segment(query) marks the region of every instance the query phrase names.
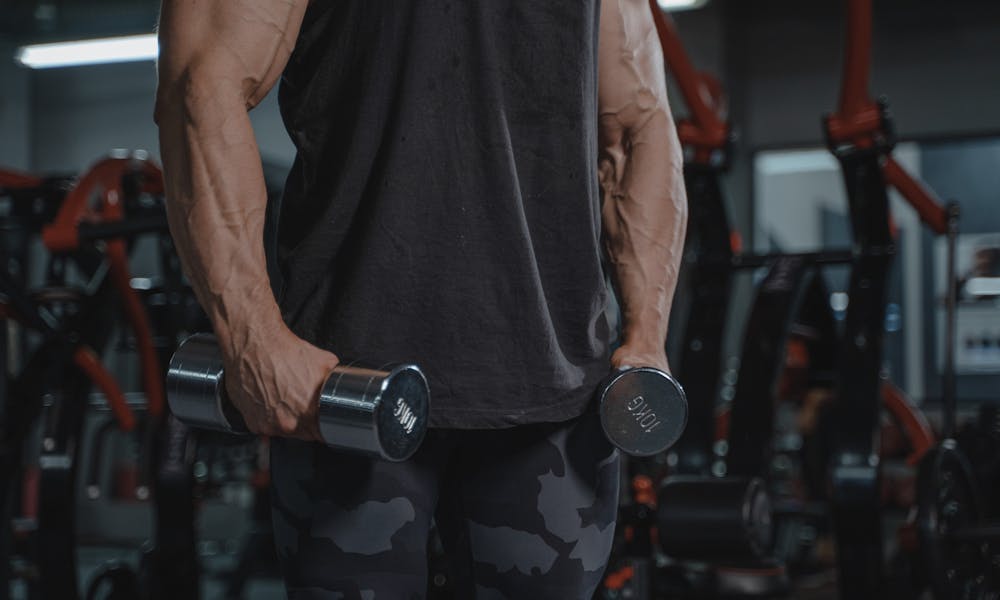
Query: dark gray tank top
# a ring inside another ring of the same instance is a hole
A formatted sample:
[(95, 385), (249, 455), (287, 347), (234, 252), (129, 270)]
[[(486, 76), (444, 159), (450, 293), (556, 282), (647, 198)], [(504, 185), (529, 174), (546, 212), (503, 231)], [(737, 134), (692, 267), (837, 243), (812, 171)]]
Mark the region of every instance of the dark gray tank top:
[(414, 362), (423, 367), (432, 387), (432, 426), (475, 428), (569, 419), (581, 413), (608, 369), (607, 295), (601, 261), (599, 195), (596, 174), (596, 101), (599, 0), (317, 0), (310, 8), (280, 86), (281, 113), (298, 152), (281, 202), (277, 246), (283, 281), (279, 301), (286, 320), (295, 333), (346, 358)]

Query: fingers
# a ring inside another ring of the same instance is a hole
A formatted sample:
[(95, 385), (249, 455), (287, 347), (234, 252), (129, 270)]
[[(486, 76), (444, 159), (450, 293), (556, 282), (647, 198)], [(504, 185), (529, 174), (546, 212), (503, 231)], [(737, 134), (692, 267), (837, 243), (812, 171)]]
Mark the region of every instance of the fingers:
[[(317, 400), (329, 374), (341, 361), (336, 354), (316, 347), (295, 337), (280, 350), (266, 355), (270, 360), (250, 364), (236, 377), (227, 382), (227, 387), (234, 404), (243, 416), (249, 430), (259, 435), (287, 437), (311, 441), (322, 440), (318, 419), (318, 405)], [(270, 377), (264, 377), (262, 372), (270, 373)]]
[(312, 419), (300, 420), (299, 429), (289, 436), (298, 439), (308, 441), (323, 441), (317, 417)]
[(646, 367), (656, 368), (664, 371), (670, 373), (669, 365), (664, 351), (656, 352), (641, 351), (635, 350), (626, 346), (621, 346), (614, 353), (611, 358), (611, 366), (617, 370), (624, 370), (629, 368)]
[(267, 436), (293, 438), (308, 441), (321, 441), (322, 439), (317, 417), (315, 413), (304, 415), (282, 411), (272, 416), (265, 416), (261, 414), (253, 420), (246, 418), (248, 429), (254, 434)]
[(316, 413), (314, 411), (304, 415), (289, 415), (286, 419), (280, 420), (279, 433), (274, 434), (282, 437), (291, 438), (307, 441), (321, 441), (322, 438)]

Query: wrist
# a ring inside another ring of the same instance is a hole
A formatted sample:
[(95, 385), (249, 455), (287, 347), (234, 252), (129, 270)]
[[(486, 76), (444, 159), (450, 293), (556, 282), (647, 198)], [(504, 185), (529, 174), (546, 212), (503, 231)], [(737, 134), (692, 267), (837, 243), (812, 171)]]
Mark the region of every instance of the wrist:
[(209, 314), (220, 349), (224, 359), (230, 359), (259, 347), (273, 346), (280, 343), (289, 331), (281, 316), (279, 308), (268, 290), (268, 297), (255, 300), (250, 295), (233, 302), (220, 302)]
[(622, 340), (621, 347), (628, 349), (630, 353), (647, 354), (665, 353), (666, 336), (665, 331), (661, 336), (658, 329), (650, 328), (641, 329), (637, 328), (626, 328)]
[(638, 348), (626, 345), (621, 345), (613, 354), (610, 359), (611, 367), (615, 369), (646, 367), (654, 367), (670, 373), (669, 365), (664, 347), (648, 348)]

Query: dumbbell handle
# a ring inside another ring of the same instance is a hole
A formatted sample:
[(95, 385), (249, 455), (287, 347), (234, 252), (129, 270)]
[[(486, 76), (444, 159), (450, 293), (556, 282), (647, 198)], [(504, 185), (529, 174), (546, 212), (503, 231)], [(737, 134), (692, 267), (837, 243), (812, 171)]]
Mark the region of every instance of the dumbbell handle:
[[(419, 368), (410, 364), (393, 364), (375, 368), (354, 364), (341, 364), (334, 368), (323, 385), (318, 400), (319, 427), (323, 442), (330, 446), (393, 460), (403, 460), (409, 456), (422, 439), (426, 426), (428, 402), (427, 382)], [(228, 399), (225, 389), (223, 362), (214, 335), (197, 334), (185, 340), (172, 357), (167, 377), (168, 403), (175, 416), (190, 426), (236, 434), (248, 434), (249, 430), (241, 414)]]

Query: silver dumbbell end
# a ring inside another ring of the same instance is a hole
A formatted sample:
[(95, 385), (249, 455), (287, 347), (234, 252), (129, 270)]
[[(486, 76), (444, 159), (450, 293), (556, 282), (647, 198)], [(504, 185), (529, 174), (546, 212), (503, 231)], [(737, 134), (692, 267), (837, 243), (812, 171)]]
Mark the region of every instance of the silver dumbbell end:
[[(420, 367), (410, 364), (390, 364), (374, 367), (353, 363), (339, 365), (330, 374), (320, 392), (318, 414), (321, 436), (328, 446), (393, 461), (401, 461), (410, 457), (418, 448), (426, 431), (429, 408), (429, 387)], [(214, 336), (207, 334), (195, 334), (182, 343), (172, 358), (167, 376), (167, 398), (172, 412), (180, 420), (193, 427), (237, 434), (249, 433), (242, 416), (226, 397), (221, 356)]]

